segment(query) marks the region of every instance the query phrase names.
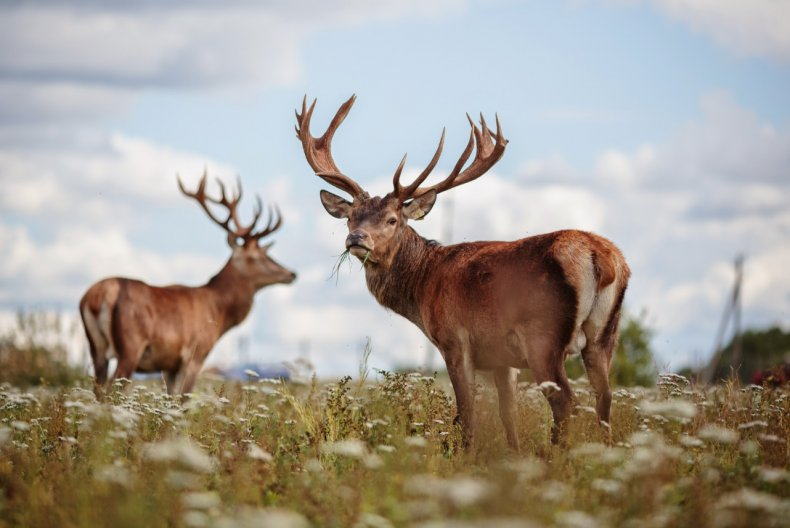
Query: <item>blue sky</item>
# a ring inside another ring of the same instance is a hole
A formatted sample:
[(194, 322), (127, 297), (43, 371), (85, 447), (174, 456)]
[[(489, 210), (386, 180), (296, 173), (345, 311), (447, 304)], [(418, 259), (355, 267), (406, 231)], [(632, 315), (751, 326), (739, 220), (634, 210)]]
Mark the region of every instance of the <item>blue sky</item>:
[[(204, 169), (230, 183), (239, 174), (248, 197), (255, 192), (283, 209), (285, 225), (275, 236), (274, 257), (301, 274), (296, 284), (262, 290), (250, 319), (221, 341), (210, 363), (232, 362), (239, 338), (250, 342), (248, 356), (274, 362), (307, 353), (321, 374), (355, 373), (362, 342), (373, 339), (372, 366), (386, 368), (425, 361), (425, 340), (414, 327), (378, 306), (366, 290), (358, 265), (327, 281), (345, 235), (343, 223), (326, 215), (316, 196), (325, 185), (311, 173), (293, 133), (293, 112), (305, 94), (319, 99), (312, 127), (317, 136), (344, 100), (354, 92), (359, 99), (335, 138), (333, 152), (339, 167), (375, 194), (386, 193), (392, 173), (404, 152), (410, 154), (406, 172), (418, 173), (434, 151), (443, 126), (448, 136), (436, 177), (450, 169), (469, 136), (465, 113), (499, 114), (509, 145), (503, 160), (482, 179), (442, 196), (432, 214), (414, 226), (425, 236), (441, 238), (451, 223), (453, 240), (514, 239), (557, 228), (589, 229), (609, 237), (622, 248), (635, 274), (625, 303), (631, 312), (647, 311), (661, 365), (675, 367), (707, 357), (732, 278), (731, 261), (738, 252), (746, 252), (745, 320), (750, 326), (790, 325), (790, 279), (785, 272), (790, 246), (790, 3), (766, 0), (538, 1), (405, 0), (379, 3), (350, 0), (282, 2), (127, 2), (120, 7), (87, 0), (2, 4), (0, 20), (0, 240), (0, 308), (6, 320), (17, 307), (57, 310), (72, 318), (80, 295), (92, 282), (110, 274), (132, 276), (154, 283), (200, 284), (217, 271), (229, 254), (223, 234), (176, 190), (175, 173), (194, 183)], [(75, 352), (86, 344), (78, 337)]]

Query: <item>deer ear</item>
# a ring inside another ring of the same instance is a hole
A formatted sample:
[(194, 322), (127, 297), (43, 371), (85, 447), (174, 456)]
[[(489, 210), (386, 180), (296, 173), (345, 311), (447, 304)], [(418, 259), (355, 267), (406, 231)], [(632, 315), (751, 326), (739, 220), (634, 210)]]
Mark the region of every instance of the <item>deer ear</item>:
[(417, 220), (421, 219), (430, 212), (437, 198), (437, 194), (435, 190), (431, 190), (403, 205), (403, 211), (406, 217), (413, 220)]
[(351, 210), (352, 204), (341, 197), (327, 191), (321, 189), (320, 194), (320, 198), (324, 207), (329, 214), (337, 218), (348, 218)]

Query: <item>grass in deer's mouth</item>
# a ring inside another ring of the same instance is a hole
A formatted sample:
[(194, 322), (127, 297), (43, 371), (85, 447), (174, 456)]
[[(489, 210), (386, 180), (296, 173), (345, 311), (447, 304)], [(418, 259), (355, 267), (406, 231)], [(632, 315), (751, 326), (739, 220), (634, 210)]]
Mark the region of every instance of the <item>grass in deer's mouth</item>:
[(329, 279), (330, 279), (334, 276), (336, 280), (336, 285), (339, 279), (339, 272), (340, 268), (344, 262), (348, 262), (350, 268), (350, 251), (351, 250), (347, 249), (338, 256), (337, 260), (332, 269)]
[[(336, 280), (336, 285), (339, 278), (339, 271), (344, 262), (348, 262), (350, 267), (351, 260), (350, 259), (350, 251), (351, 250), (347, 249), (338, 256), (337, 260), (332, 269), (332, 273), (330, 275), (330, 279), (334, 276)], [(369, 260), (371, 253), (370, 251), (367, 251), (365, 256), (362, 262), (362, 270), (364, 267)]]

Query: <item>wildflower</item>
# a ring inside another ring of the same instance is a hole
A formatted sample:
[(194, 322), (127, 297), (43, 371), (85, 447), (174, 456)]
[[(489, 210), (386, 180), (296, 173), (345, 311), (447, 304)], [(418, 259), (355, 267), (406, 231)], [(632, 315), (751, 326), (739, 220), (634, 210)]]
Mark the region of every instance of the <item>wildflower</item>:
[(266, 509), (243, 509), (236, 517), (235, 522), (229, 524), (233, 526), (245, 527), (294, 528), (309, 528), (311, 523), (301, 514), (294, 511), (280, 508), (268, 508)]
[(593, 516), (581, 511), (570, 511), (566, 512), (562, 512), (557, 514), (556, 518), (558, 525), (569, 528), (596, 528), (601, 525)]
[(128, 430), (134, 427), (137, 423), (139, 417), (131, 411), (121, 406), (113, 406), (111, 412), (113, 420), (116, 424)]
[(205, 513), (201, 511), (189, 510), (184, 513), (182, 519), (185, 525), (194, 528), (201, 528), (211, 526), (212, 522), (210, 517)]
[(457, 508), (468, 507), (478, 503), (490, 494), (492, 490), (490, 484), (482, 479), (464, 476), (451, 479), (444, 479), (431, 475), (417, 475), (409, 478), (405, 484), (408, 491), (414, 494), (429, 496), (448, 502)]
[(355, 522), (354, 528), (392, 528), (393, 526), (389, 520), (379, 515), (371, 513), (361, 513), (356, 524)]
[(221, 506), (221, 501), (219, 495), (215, 492), (189, 492), (183, 494), (181, 498), (183, 504), (185, 508), (196, 510), (206, 510)]
[(376, 446), (377, 451), (378, 450), (386, 453), (390, 453), (395, 452), (396, 448), (394, 446), (383, 444)]
[(97, 480), (108, 483), (115, 484), (125, 487), (129, 487), (130, 479), (128, 471), (121, 461), (117, 460), (112, 464), (99, 467), (94, 475)]
[(244, 372), (245, 375), (250, 377), (253, 378), (260, 378), (260, 376), (256, 371), (249, 369), (245, 369)]
[(201, 481), (199, 477), (193, 473), (189, 472), (174, 470), (170, 470), (165, 477), (165, 483), (172, 488), (178, 490), (194, 489), (200, 487)]
[(64, 443), (73, 445), (78, 443), (77, 439), (75, 437), (71, 436), (58, 436), (59, 440)]
[(210, 457), (199, 447), (184, 439), (168, 440), (157, 443), (148, 443), (143, 446), (143, 456), (148, 460), (155, 462), (172, 462), (180, 464), (195, 472), (208, 473), (212, 471), (212, 463)]
[(766, 467), (758, 468), (758, 472), (760, 479), (767, 483), (779, 483), (783, 481), (790, 483), (790, 471), (780, 468)]
[(31, 427), (29, 423), (24, 421), (22, 421), (16, 420), (11, 422), (11, 427), (19, 431), (29, 431)]
[(730, 444), (736, 443), (739, 437), (738, 432), (713, 424), (709, 424), (702, 428), (698, 433), (698, 437), (703, 440), (713, 443)]
[(682, 423), (687, 423), (697, 415), (697, 407), (692, 403), (685, 400), (677, 399), (669, 399), (671, 400), (653, 401), (644, 401), (639, 404), (639, 409), (640, 413), (646, 416), (660, 416), (664, 418)]
[(502, 464), (503, 469), (511, 471), (517, 474), (519, 482), (531, 481), (542, 477), (546, 472), (546, 464), (540, 460), (535, 458), (527, 458), (519, 460), (504, 462)]
[(404, 439), (404, 443), (408, 446), (421, 448), (427, 446), (427, 442), (424, 437), (416, 436), (409, 436)]
[(622, 483), (616, 480), (609, 479), (605, 479), (597, 478), (592, 481), (591, 486), (592, 488), (610, 495), (616, 495), (620, 493), (622, 489)]
[(249, 444), (247, 452), (248, 457), (257, 460), (265, 462), (272, 462), (273, 458), (272, 454), (266, 451), (257, 445), (255, 444)]
[(603, 443), (584, 443), (572, 449), (569, 454), (575, 458), (596, 458), (603, 454), (607, 448)]
[(551, 381), (544, 381), (537, 387), (547, 397), (556, 392), (558, 392), (561, 390), (559, 386), (555, 382)]
[(741, 488), (740, 490), (726, 494), (717, 501), (714, 509), (717, 510), (737, 509), (754, 511), (760, 511), (766, 513), (778, 513), (783, 510), (787, 509), (787, 501), (783, 501), (779, 498), (768, 493), (761, 492), (748, 488)]
[(704, 445), (703, 441), (696, 437), (683, 434), (679, 439), (680, 444), (686, 447), (700, 447)]
[(739, 430), (745, 430), (755, 428), (764, 428), (768, 427), (768, 423), (764, 421), (759, 420), (753, 421), (747, 423), (741, 424), (738, 427)]

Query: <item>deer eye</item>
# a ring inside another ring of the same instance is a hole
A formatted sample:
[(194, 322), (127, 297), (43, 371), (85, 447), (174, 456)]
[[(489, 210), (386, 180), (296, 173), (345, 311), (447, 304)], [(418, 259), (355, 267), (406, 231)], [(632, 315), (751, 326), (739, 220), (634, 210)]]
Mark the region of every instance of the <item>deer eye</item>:
[(397, 219), (394, 217), (392, 217), (388, 219), (388, 223), (389, 225), (393, 225), (397, 224)]

